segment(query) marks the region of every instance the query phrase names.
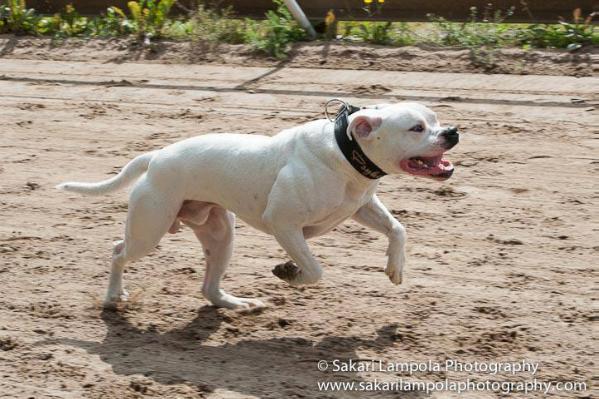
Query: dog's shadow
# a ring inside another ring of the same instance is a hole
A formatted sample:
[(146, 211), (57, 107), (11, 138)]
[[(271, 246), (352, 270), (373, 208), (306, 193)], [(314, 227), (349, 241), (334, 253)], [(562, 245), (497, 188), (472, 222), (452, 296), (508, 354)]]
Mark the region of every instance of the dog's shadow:
[(124, 313), (103, 311), (101, 317), (107, 328), (107, 333), (102, 343), (58, 338), (46, 343), (57, 343), (80, 347), (92, 354), (97, 354), (105, 362), (111, 365), (114, 373), (121, 375), (143, 375), (160, 384), (185, 384), (201, 392), (209, 392), (219, 389), (260, 397), (366, 397), (421, 398), (427, 396), (422, 392), (379, 392), (319, 391), (317, 383), (323, 381), (365, 381), (357, 372), (334, 373), (330, 370), (323, 372), (318, 370), (318, 361), (322, 359), (330, 361), (334, 359), (358, 359), (357, 349), (372, 349), (379, 353), (384, 353), (385, 348), (392, 345), (396, 325), (388, 325), (378, 329), (376, 338), (369, 339), (353, 336), (329, 336), (318, 342), (296, 337), (287, 337), (263, 339), (250, 339), (218, 345), (203, 342), (213, 333), (218, 330), (224, 317), (212, 307), (206, 306), (200, 309), (196, 317), (185, 326), (163, 333), (150, 329), (142, 330), (131, 324)]

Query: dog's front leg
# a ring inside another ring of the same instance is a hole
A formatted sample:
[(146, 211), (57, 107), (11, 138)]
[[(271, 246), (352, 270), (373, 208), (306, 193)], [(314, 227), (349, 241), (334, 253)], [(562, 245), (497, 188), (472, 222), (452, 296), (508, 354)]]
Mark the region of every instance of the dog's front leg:
[(262, 216), (263, 221), (277, 241), (295, 263), (289, 262), (275, 267), (272, 272), (278, 277), (292, 285), (314, 284), (322, 277), (322, 267), (312, 254), (306, 241), (303, 230), (306, 220), (318, 206), (313, 202), (314, 196), (313, 184), (310, 172), (296, 165), (289, 165), (281, 170), (269, 195), (268, 204)]
[(313, 284), (317, 282), (322, 276), (322, 268), (318, 262), (312, 255), (305, 239), (301, 228), (293, 228), (276, 226), (271, 229), (274, 236), (281, 246), (293, 260), (296, 264), (289, 262), (276, 266), (273, 270), (273, 274), (285, 281), (294, 286), (300, 285)]
[(401, 284), (403, 269), (406, 261), (405, 256), (406, 233), (403, 226), (391, 214), (381, 202), (374, 194), (369, 202), (360, 208), (352, 217), (354, 220), (363, 225), (371, 228), (387, 236), (389, 240), (389, 244), (387, 252), (388, 258), (387, 266), (385, 272), (394, 284)]

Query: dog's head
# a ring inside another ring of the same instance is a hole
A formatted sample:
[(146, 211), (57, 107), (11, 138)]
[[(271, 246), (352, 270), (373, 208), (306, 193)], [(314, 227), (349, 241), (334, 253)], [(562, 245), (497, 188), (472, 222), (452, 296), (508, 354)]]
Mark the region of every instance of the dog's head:
[(370, 159), (387, 173), (392, 174), (406, 173), (411, 175), (431, 178), (437, 180), (445, 180), (451, 177), (454, 169), (452, 163), (443, 157), (444, 153), (456, 145), (460, 139), (456, 128), (448, 126), (444, 127), (440, 125), (434, 112), (423, 105), (417, 103), (405, 102), (394, 104), (381, 104), (361, 110), (350, 116), (348, 131), (359, 143), (363, 150)]

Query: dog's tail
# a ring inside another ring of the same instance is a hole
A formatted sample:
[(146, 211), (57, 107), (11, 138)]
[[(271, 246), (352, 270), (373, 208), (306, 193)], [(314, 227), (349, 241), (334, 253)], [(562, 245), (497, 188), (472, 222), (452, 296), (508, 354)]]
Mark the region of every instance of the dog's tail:
[(69, 182), (61, 183), (55, 187), (58, 189), (75, 192), (88, 195), (100, 195), (118, 190), (126, 186), (146, 171), (151, 160), (156, 152), (150, 152), (141, 155), (135, 158), (131, 161), (115, 176), (109, 179), (95, 183)]

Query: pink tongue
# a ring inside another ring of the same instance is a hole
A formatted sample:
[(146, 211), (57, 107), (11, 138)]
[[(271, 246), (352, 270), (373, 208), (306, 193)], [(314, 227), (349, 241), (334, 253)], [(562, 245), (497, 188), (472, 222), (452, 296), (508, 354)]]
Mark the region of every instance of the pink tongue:
[(443, 162), (437, 162), (434, 166), (429, 168), (428, 170), (431, 174), (435, 174), (442, 173), (444, 170), (442, 163)]
[(452, 169), (452, 165), (450, 161), (444, 159), (440, 159), (439, 162), (433, 169), (437, 170), (441, 173)]
[(442, 159), (441, 159), (439, 163), (440, 168), (444, 170), (448, 170), (451, 169), (452, 165), (450, 161)]
[(437, 174), (442, 173), (450, 169), (451, 169), (451, 164), (448, 160), (442, 159), (442, 157), (435, 158), (429, 159), (421, 165), (418, 161), (410, 161), (410, 167), (419, 171), (424, 172), (428, 174)]

